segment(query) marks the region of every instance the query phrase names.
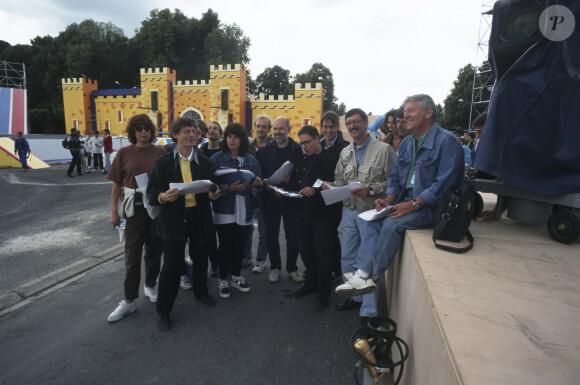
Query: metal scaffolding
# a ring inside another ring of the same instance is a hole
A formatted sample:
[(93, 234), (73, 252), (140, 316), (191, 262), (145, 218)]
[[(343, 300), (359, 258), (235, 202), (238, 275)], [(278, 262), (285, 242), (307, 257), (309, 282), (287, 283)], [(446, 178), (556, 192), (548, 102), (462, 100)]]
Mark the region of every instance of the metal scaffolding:
[(488, 58), (489, 40), (491, 30), (491, 26), (493, 14), (493, 7), (496, 0), (482, 0), (482, 9), (480, 21), (475, 67), (473, 82), (472, 97), (470, 111), (469, 129), (471, 130), (471, 122), (480, 114), (488, 110), (490, 98), (494, 83), (494, 80)]
[(24, 63), (13, 63), (5, 61), (0, 60), (0, 87), (11, 88), (26, 89), (26, 80), (25, 67)]

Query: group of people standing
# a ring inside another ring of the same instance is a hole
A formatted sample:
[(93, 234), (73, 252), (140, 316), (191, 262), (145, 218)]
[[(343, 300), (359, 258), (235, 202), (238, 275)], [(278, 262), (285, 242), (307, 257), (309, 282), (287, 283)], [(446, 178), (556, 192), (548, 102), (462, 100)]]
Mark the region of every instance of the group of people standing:
[[(401, 109), (401, 121), (399, 125), (397, 111), (387, 123), (399, 129), (391, 131), (392, 143), (382, 142), (367, 132), (368, 117), (362, 109), (352, 109), (345, 114), (346, 127), (354, 143), (345, 141), (339, 129), (339, 116), (328, 111), (321, 117), (321, 131), (308, 124), (297, 131), (298, 143), (290, 138), (291, 121), (282, 115), (273, 120), (263, 114), (254, 120), (255, 139), (251, 143), (243, 126), (233, 122), (225, 128), (221, 142), (221, 126), (215, 121), (206, 126), (200, 121), (183, 117), (176, 120), (171, 129), (173, 144), (164, 150), (152, 144), (156, 134), (155, 126), (146, 115), (133, 116), (126, 128), (131, 144), (119, 150), (107, 177), (113, 181), (111, 224), (119, 227), (121, 217), (126, 219), (126, 258), (125, 297), (108, 319), (115, 322), (136, 309), (135, 301), (139, 293), (141, 250), (145, 248), (145, 295), (156, 303), (158, 328), (165, 332), (173, 327), (170, 315), (186, 270), (185, 247), (189, 248), (194, 298), (208, 306), (217, 305), (207, 288), (208, 257), (212, 265), (211, 274), (218, 276), (218, 293), (221, 298), (229, 298), (232, 289), (249, 293), (252, 284), (240, 273), (245, 252), (253, 230), (254, 217), (258, 218), (259, 246), (253, 272), (257, 274), (265, 271), (267, 255), (270, 262), (269, 282), (279, 282), (282, 268), (279, 235), (282, 221), (286, 239), (286, 271), (290, 279), (302, 285), (293, 292), (294, 299), (313, 294), (319, 306), (327, 307), (332, 290), (332, 280), (338, 277), (345, 282), (336, 288), (337, 293), (347, 298), (335, 307), (342, 311), (360, 308), (361, 322), (377, 314), (376, 279), (391, 263), (405, 230), (432, 226), (434, 208), (446, 189), (460, 181), (463, 174), (463, 151), (454, 136), (436, 124), (436, 105), (428, 95), (416, 95), (406, 99)], [(357, 181), (361, 186), (352, 190), (352, 196), (342, 202), (326, 205), (321, 192), (328, 188), (344, 186)], [(199, 180), (213, 181), (203, 192), (184, 194), (169, 184), (193, 182)], [(385, 219), (368, 223), (359, 217), (363, 211), (393, 206)], [(288, 160), (294, 167), (275, 188), (267, 180)], [(137, 187), (135, 176), (146, 173), (149, 177), (146, 189)], [(216, 176), (216, 171), (226, 168), (235, 170), (236, 178)], [(306, 269), (303, 275), (298, 271), (297, 260), (300, 254)], [(298, 193), (300, 197), (287, 196), (286, 192)], [(203, 136), (204, 131), (207, 141), (198, 147)], [(160, 270), (161, 254), (165, 262)], [(342, 237), (337, 236), (340, 225)]]
[[(113, 152), (113, 144), (112, 137), (108, 129), (104, 129), (104, 136), (101, 137), (99, 131), (90, 132), (85, 137), (81, 137), (80, 133), (76, 128), (72, 128), (69, 135), (63, 141), (63, 147), (69, 150), (72, 156), (71, 162), (67, 171), (67, 176), (72, 177), (76, 167), (77, 176), (81, 176), (85, 173), (90, 172), (91, 167), (95, 170), (101, 170), (103, 174), (107, 174), (111, 165), (111, 155)], [(103, 164), (103, 152), (105, 156), (105, 164)]]

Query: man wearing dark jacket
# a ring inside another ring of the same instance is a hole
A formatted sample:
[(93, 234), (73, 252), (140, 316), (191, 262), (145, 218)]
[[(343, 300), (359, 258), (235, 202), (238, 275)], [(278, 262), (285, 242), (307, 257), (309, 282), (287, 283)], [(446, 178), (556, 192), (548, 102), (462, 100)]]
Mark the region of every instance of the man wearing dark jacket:
[(78, 129), (71, 130), (70, 138), (68, 141), (68, 148), (72, 156), (72, 159), (67, 171), (67, 177), (73, 177), (72, 173), (76, 167), (77, 174), (80, 176), (84, 174), (81, 173), (80, 152), (82, 148), (82, 143), (79, 137)]
[(331, 280), (332, 250), (329, 246), (332, 244), (334, 233), (336, 229), (334, 223), (334, 213), (336, 205), (327, 206), (322, 197), (320, 187), (314, 188), (317, 179), (328, 181), (334, 181), (334, 172), (336, 161), (327, 151), (323, 151), (319, 134), (316, 128), (312, 126), (304, 126), (298, 133), (303, 152), (293, 152), (292, 162), (295, 166), (291, 181), (291, 187), (305, 197), (299, 200), (297, 215), (297, 230), (298, 248), (308, 272), (304, 286), (292, 293), (295, 298), (316, 292), (318, 303), (324, 307), (328, 305), (328, 299), (331, 293)]
[[(269, 281), (275, 283), (280, 280), (281, 260), (279, 240), (280, 219), (283, 219), (287, 250), (286, 269), (290, 278), (297, 283), (303, 282), (303, 278), (297, 270), (296, 262), (298, 257), (298, 253), (296, 237), (296, 207), (297, 203), (295, 198), (277, 197), (271, 189), (265, 189), (261, 195), (267, 231), (267, 248), (270, 260), (270, 270)], [(301, 151), (298, 145), (288, 137), (291, 128), (289, 119), (281, 116), (274, 120), (273, 127), (274, 141), (257, 152), (257, 158), (260, 163), (264, 179), (268, 178), (286, 162), (291, 159), (293, 151)], [(278, 187), (288, 190), (288, 185), (284, 183)]]
[[(322, 134), (320, 141), (323, 150), (332, 155), (335, 160), (335, 168), (340, 156), (342, 149), (348, 146), (350, 142), (344, 140), (343, 135), (339, 128), (340, 126), (339, 117), (334, 111), (326, 111), (321, 118)], [(331, 268), (334, 279), (342, 278), (341, 257), (342, 253), (338, 229), (342, 219), (342, 202), (332, 206), (333, 213), (334, 233), (332, 240), (329, 244), (331, 248), (332, 264)]]
[(220, 191), (182, 195), (178, 189), (169, 187), (170, 183), (184, 183), (200, 180), (209, 180), (214, 178), (215, 166), (208, 158), (194, 151), (197, 128), (192, 118), (178, 118), (172, 126), (172, 136), (177, 143), (176, 149), (156, 160), (152, 169), (147, 190), (150, 205), (160, 207), (157, 230), (160, 237), (164, 239), (164, 261), (159, 280), (159, 289), (157, 305), (158, 318), (157, 323), (159, 330), (166, 331), (171, 329), (170, 313), (179, 290), (181, 273), (185, 270), (184, 250), (189, 238), (189, 253), (193, 263), (193, 291), (196, 299), (209, 306), (215, 306), (215, 300), (207, 292), (208, 245), (214, 231), (210, 203), (210, 199), (217, 199), (220, 195)]

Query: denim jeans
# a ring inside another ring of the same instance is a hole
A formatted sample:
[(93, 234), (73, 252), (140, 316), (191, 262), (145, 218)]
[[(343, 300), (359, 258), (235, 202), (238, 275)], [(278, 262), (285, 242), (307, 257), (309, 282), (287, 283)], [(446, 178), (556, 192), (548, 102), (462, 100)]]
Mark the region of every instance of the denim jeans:
[[(266, 233), (266, 226), (265, 221), (261, 207), (261, 201), (258, 207), (253, 210), (253, 214), (254, 224), (257, 219), (258, 229), (258, 246), (256, 260), (259, 261), (266, 261), (268, 253), (267, 254)], [(244, 252), (244, 259), (252, 259), (252, 248), (253, 240), (254, 226), (252, 225), (249, 233)]]
[[(342, 215), (341, 232), (342, 230), (341, 245), (342, 256), (341, 263), (343, 273), (356, 271), (355, 265), (357, 252), (361, 243), (361, 239), (366, 230), (368, 222), (357, 217), (361, 213), (356, 208), (351, 210), (343, 206)], [(376, 292), (364, 295), (352, 297), (353, 300), (363, 302), (359, 312), (360, 316), (365, 316), (372, 317), (377, 315)]]
[(105, 169), (104, 171), (108, 172), (111, 166), (111, 160), (110, 162), (111, 153), (107, 152), (105, 152)]
[(361, 241), (361, 245), (358, 251), (354, 267), (362, 270), (370, 274), (380, 274), (389, 267), (401, 243), (404, 234), (407, 229), (419, 229), (432, 227), (434, 220), (433, 212), (429, 206), (397, 218), (388, 218), (371, 222), (368, 222)]

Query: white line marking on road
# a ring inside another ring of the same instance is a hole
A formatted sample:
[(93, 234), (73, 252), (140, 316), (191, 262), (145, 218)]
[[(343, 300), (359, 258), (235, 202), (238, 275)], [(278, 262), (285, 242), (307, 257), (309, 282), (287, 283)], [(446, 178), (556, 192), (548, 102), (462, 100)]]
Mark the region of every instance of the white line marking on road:
[(87, 182), (73, 183), (47, 183), (31, 182), (10, 174), (8, 177), (1, 175), (0, 176), (10, 184), (28, 185), (39, 186), (70, 186), (89, 185), (93, 185), (112, 184), (112, 181), (107, 180), (103, 182), (91, 182), (85, 183)]

